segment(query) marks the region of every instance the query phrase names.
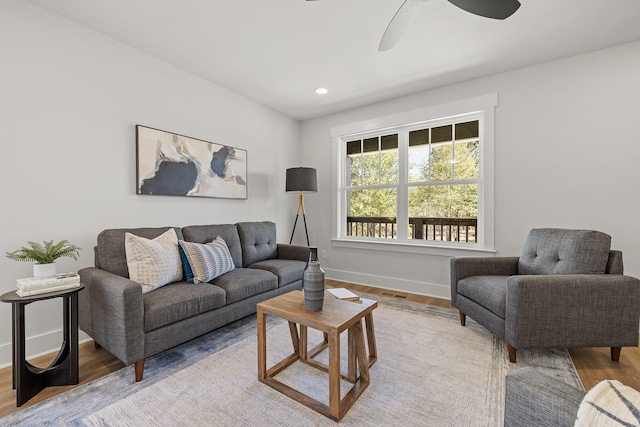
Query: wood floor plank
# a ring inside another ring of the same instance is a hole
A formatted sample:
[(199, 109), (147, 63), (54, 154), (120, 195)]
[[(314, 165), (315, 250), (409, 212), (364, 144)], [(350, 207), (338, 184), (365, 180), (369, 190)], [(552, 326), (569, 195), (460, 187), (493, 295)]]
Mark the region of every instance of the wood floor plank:
[[(571, 356), (583, 384), (587, 390), (603, 379), (615, 379), (640, 391), (640, 348), (623, 347), (619, 362), (611, 362), (609, 348), (588, 348), (570, 349)], [(123, 363), (102, 348), (95, 349), (92, 341), (79, 345), (80, 377), (80, 386), (124, 367)], [(0, 369), (0, 418), (28, 407), (78, 386), (63, 386), (47, 388), (19, 408), (15, 407), (16, 399), (16, 394), (12, 387), (12, 376), (11, 367)], [(442, 307), (451, 308), (450, 302), (443, 299), (339, 281), (327, 280), (327, 285), (334, 287), (343, 287), (356, 292), (363, 292), (386, 295), (409, 301)], [(37, 366), (47, 366), (53, 359), (53, 354), (30, 361)]]

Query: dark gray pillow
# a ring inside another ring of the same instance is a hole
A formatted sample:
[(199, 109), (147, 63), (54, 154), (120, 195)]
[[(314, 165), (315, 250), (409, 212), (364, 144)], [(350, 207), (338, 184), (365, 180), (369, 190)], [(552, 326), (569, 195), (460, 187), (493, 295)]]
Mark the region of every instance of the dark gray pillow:
[(612, 237), (604, 233), (596, 231), (584, 230), (552, 229), (532, 229), (523, 248), (518, 267), (518, 274), (539, 274), (543, 275), (564, 274), (604, 274), (606, 269)]

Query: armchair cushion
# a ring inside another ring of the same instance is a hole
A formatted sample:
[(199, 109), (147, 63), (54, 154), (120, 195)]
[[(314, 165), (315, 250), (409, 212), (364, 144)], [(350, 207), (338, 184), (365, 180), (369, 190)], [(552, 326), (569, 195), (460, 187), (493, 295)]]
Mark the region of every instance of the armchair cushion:
[(472, 276), (467, 278), (463, 279), (458, 282), (458, 293), (479, 304), (492, 312), (504, 320), (506, 304), (506, 292), (505, 292), (508, 276)]
[(585, 230), (549, 229), (532, 229), (524, 245), (518, 264), (518, 274), (525, 275), (591, 274), (604, 274), (608, 263), (611, 240), (610, 236), (602, 232)]

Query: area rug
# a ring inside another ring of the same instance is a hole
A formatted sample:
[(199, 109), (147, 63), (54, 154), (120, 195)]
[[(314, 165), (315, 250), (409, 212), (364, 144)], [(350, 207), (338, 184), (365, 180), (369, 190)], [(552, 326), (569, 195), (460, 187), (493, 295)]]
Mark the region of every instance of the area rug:
[[(469, 318), (466, 327), (459, 326), (457, 311), (398, 300), (391, 297), (377, 296), (379, 307), (373, 312), (379, 360), (370, 369), (371, 383), (339, 424), (350, 426), (394, 425), (447, 426), (501, 426), (504, 407), (505, 376), (509, 371), (525, 366), (532, 366), (544, 373), (581, 388), (580, 381), (567, 351), (559, 349), (519, 350), (517, 364), (508, 363), (505, 344)], [(0, 420), (1, 425), (149, 426), (268, 426), (323, 426), (337, 423), (257, 381), (257, 352), (255, 315), (148, 360), (144, 381), (134, 384), (131, 366)], [(328, 379), (326, 373), (297, 362), (277, 376), (279, 380), (324, 402), (328, 403)], [(292, 352), (292, 348), (287, 323), (269, 317), (268, 330), (268, 362), (270, 366)], [(310, 332), (310, 342), (319, 341), (321, 336)], [(343, 395), (351, 385), (344, 382), (341, 389)], [(342, 354), (346, 358), (346, 342)], [(326, 352), (317, 357), (326, 357)]]

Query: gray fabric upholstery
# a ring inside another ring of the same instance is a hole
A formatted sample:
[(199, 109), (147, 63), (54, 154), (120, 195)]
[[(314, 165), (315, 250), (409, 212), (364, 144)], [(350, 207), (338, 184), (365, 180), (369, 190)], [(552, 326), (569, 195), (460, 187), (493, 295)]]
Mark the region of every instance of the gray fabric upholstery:
[(103, 231), (97, 236), (96, 257), (97, 261), (96, 266), (102, 269), (123, 277), (129, 277), (125, 249), (125, 236), (126, 232), (149, 239), (154, 239), (171, 228), (175, 229), (178, 239), (182, 239), (182, 233), (180, 228), (172, 227), (158, 227), (155, 228), (108, 229)]
[(548, 229), (531, 229), (523, 248), (518, 267), (518, 274), (536, 274), (540, 275), (561, 274), (601, 274), (605, 273), (610, 249), (611, 237), (604, 233), (596, 231), (582, 230)]
[(586, 393), (584, 391), (548, 376), (530, 367), (526, 367), (507, 373), (506, 381), (504, 427), (569, 427), (574, 425), (579, 406)]
[(505, 341), (516, 348), (537, 347), (598, 347), (637, 346), (640, 305), (640, 280), (631, 277), (620, 275), (560, 275), (558, 276), (512, 276), (507, 281), (506, 298), (508, 302), (505, 319)]
[[(99, 234), (95, 254), (96, 266), (78, 271), (85, 288), (80, 292), (79, 317), (80, 328), (89, 334), (99, 344), (128, 365), (141, 361), (148, 357), (256, 312), (256, 303), (295, 289), (301, 289), (303, 271), (309, 256), (309, 248), (295, 245), (279, 245), (275, 243), (275, 224), (267, 222), (219, 225), (195, 225), (176, 230), (179, 239), (205, 244), (220, 236), (226, 241), (237, 268), (215, 279), (211, 283), (197, 284), (178, 282), (167, 285), (142, 295), (142, 286), (128, 279), (124, 238), (126, 231), (147, 238), (155, 238), (171, 227), (104, 230)], [(251, 260), (261, 263), (254, 268), (242, 268), (245, 252)], [(243, 240), (240, 239), (239, 229), (242, 229)], [(247, 243), (246, 250), (241, 246)]]
[(303, 246), (287, 244), (282, 244), (278, 243), (277, 246), (277, 258), (281, 259), (294, 260), (304, 261), (305, 263), (308, 262), (310, 254), (310, 250), (308, 246)]
[(144, 305), (144, 328), (145, 332), (151, 331), (187, 318), (224, 306), (226, 302), (226, 294), (224, 290), (216, 286), (206, 283), (202, 284), (191, 284), (187, 282), (176, 282), (159, 288), (143, 295)]
[(278, 288), (278, 280), (276, 276), (264, 270), (240, 268), (237, 268), (216, 278), (211, 283), (221, 288), (225, 291), (227, 304), (229, 304)]
[(506, 294), (505, 290), (508, 276), (498, 276), (489, 275), (485, 276), (473, 276), (463, 279), (458, 282), (458, 294), (464, 296), (489, 310), (500, 318), (504, 319), (506, 303)]
[(242, 267), (243, 264), (241, 243), (236, 225), (230, 224), (222, 225), (197, 225), (187, 226), (182, 229), (182, 233), (186, 241), (202, 244), (211, 242), (219, 236), (224, 240), (228, 247), (236, 267)]
[(519, 257), (498, 257), (494, 258), (470, 257), (457, 258), (455, 257), (450, 260), (451, 288), (451, 302), (454, 307), (457, 307), (456, 302), (458, 292), (457, 290), (458, 282), (463, 279), (472, 276), (492, 275), (497, 276), (509, 276), (517, 274), (518, 263)]
[(240, 237), (242, 249), (243, 263), (242, 267), (246, 267), (257, 262), (277, 257), (276, 227), (273, 222), (263, 221), (265, 222), (243, 222), (236, 224), (238, 229), (238, 233)]
[[(87, 305), (79, 304), (79, 327), (90, 335), (98, 343), (127, 365), (131, 364), (144, 358), (144, 310), (141, 286), (127, 278), (119, 276), (105, 270), (89, 267), (79, 271), (80, 278), (85, 287), (80, 293), (83, 300), (88, 299), (92, 302)], [(90, 323), (84, 323), (88, 317), (92, 317)]]
[[(622, 252), (609, 249), (610, 237), (603, 233), (577, 230), (538, 229), (532, 231), (528, 239), (522, 257), (474, 258), (452, 258), (451, 263), (451, 303), (462, 313), (470, 317), (515, 348), (540, 347), (618, 347), (638, 345), (638, 326), (640, 322), (640, 280), (623, 275)], [(553, 271), (557, 274), (518, 274), (518, 271)], [(569, 274), (568, 272), (584, 269), (598, 273), (590, 274)], [(601, 266), (586, 268), (589, 263)]]
[(623, 274), (624, 272), (622, 252), (615, 250), (610, 250), (605, 274)]
[(307, 262), (302, 261), (274, 259), (270, 259), (251, 264), (248, 268), (265, 270), (270, 272), (278, 277), (278, 287), (283, 286), (300, 279), (302, 276), (306, 268)]

